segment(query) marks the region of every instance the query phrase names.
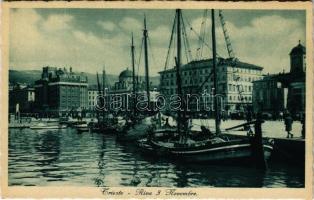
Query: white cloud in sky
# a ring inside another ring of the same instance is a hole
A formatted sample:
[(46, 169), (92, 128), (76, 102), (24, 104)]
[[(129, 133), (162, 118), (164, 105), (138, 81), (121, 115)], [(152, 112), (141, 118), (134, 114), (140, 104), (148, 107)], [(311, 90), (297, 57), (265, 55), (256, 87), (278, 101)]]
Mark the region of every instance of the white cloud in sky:
[(132, 32), (136, 32), (140, 30), (143, 30), (143, 22), (139, 22), (138, 20), (131, 17), (124, 17), (119, 23), (120, 28), (126, 31)]
[(228, 28), (236, 55), (242, 60), (262, 66), (265, 68), (265, 72), (276, 73), (285, 69), (287, 72), (290, 68), (290, 61), (289, 54), (291, 49), (298, 44), (299, 38), (305, 44), (305, 29), (297, 20), (284, 18), (276, 15), (266, 16), (253, 20), (250, 25), (239, 28), (228, 22)]
[(116, 29), (116, 25), (112, 22), (108, 21), (98, 21), (97, 24), (98, 25), (101, 27), (106, 31), (112, 32), (113, 31)]
[[(48, 65), (60, 67), (67, 67), (72, 66), (75, 70), (94, 73), (101, 70), (105, 64), (108, 73), (118, 74), (125, 68), (130, 66), (131, 61), (130, 54), (130, 50), (131, 32), (133, 32), (136, 49), (136, 60), (138, 61), (142, 35), (143, 22), (131, 17), (124, 17), (115, 24), (109, 21), (99, 21), (94, 23), (109, 33), (99, 36), (91, 32), (79, 30), (74, 26), (74, 17), (70, 15), (60, 14), (50, 14), (47, 19), (38, 14), (35, 10), (29, 9), (19, 9), (11, 12), (10, 29), (10, 66), (14, 69), (41, 69), (41, 67)], [(290, 63), (289, 57), (289, 53), (292, 48), (297, 45), (299, 39), (305, 44), (305, 29), (298, 20), (285, 18), (275, 15), (256, 18), (245, 26), (238, 27), (227, 21), (227, 26), (235, 53), (240, 60), (259, 65), (264, 67), (264, 73), (268, 72), (273, 73), (282, 71), (283, 67), (288, 72)], [(149, 36), (151, 44), (150, 53), (150, 74), (157, 75), (157, 72), (163, 70), (171, 32), (171, 27), (160, 25), (151, 29), (148, 23)], [(217, 35), (217, 52), (222, 56), (227, 56), (224, 38), (220, 24), (217, 24), (216, 37)], [(187, 29), (193, 56), (198, 46), (197, 38), (194, 33)], [(191, 21), (194, 30), (198, 32), (200, 28), (201, 18), (198, 18)], [(206, 57), (211, 57), (211, 51), (207, 46), (202, 54)], [(206, 39), (208, 45), (211, 46), (210, 34), (211, 34), (210, 28), (208, 28)], [(211, 22), (208, 19), (206, 27), (210, 27)], [(142, 65), (140, 68), (141, 75), (144, 71)], [(143, 52), (141, 63), (143, 64)], [(114, 31), (115, 34), (108, 34)]]
[(69, 15), (65, 15), (63, 14), (61, 15), (50, 15), (47, 20), (43, 23), (43, 27), (47, 32), (54, 31), (58, 31), (68, 29), (70, 28), (70, 24), (73, 19), (73, 17)]

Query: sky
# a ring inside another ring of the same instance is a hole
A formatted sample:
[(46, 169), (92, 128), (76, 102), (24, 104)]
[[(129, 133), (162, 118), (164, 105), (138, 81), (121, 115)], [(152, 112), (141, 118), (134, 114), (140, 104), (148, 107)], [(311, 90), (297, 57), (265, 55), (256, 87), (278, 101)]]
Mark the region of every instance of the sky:
[[(131, 69), (131, 56), (130, 49), (132, 32), (134, 36), (136, 68), (139, 74), (144, 74), (144, 61), (142, 49), (143, 22), (144, 16), (146, 16), (149, 41), (149, 74), (154, 76), (164, 69), (175, 12), (174, 10), (106, 9), (70, 9), (50, 8), (32, 9), (28, 8), (20, 9), (10, 9), (9, 37), (10, 69), (21, 70), (40, 69), (45, 66), (66, 67), (72, 67), (74, 71), (94, 73), (104, 68), (108, 74), (118, 74), (123, 70), (127, 68)], [(305, 45), (305, 11), (299, 10), (223, 10), (226, 25), (236, 57), (241, 61), (264, 67), (264, 73), (276, 73), (290, 70), (290, 61), (289, 54), (292, 48), (297, 45), (299, 40)], [(212, 58), (211, 43), (211, 29), (210, 10), (204, 22), (204, 10), (182, 10), (187, 36), (189, 42), (192, 59), (198, 59), (198, 50), (200, 46), (199, 38), (202, 21), (205, 25), (204, 47), (201, 58)], [(217, 11), (216, 12), (216, 24), (217, 54), (222, 57), (228, 57), (223, 33)], [(174, 55), (175, 47), (171, 48), (168, 69), (174, 62)], [(183, 58), (188, 50), (183, 49)], [(183, 63), (191, 60), (183, 59)]]

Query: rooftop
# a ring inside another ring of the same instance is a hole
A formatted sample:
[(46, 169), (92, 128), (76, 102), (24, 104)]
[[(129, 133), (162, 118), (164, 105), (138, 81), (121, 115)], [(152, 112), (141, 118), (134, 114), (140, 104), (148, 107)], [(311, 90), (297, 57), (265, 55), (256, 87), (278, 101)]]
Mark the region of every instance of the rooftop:
[(292, 54), (296, 55), (303, 54), (301, 55), (306, 54), (306, 48), (302, 45), (301, 44), (299, 40), (299, 44), (292, 49), (290, 53), (291, 56)]
[[(203, 59), (205, 60), (192, 61), (187, 64), (182, 65), (182, 70), (197, 69), (208, 67), (212, 67), (213, 63), (213, 59)], [(237, 68), (252, 69), (259, 70), (263, 70), (263, 67), (239, 61), (237, 61)], [(230, 67), (233, 63), (232, 59), (218, 58), (217, 66), (226, 65), (230, 65)], [(175, 70), (175, 68), (170, 68), (172, 69), (169, 69), (159, 72), (160, 73), (170, 72)]]
[(133, 72), (127, 68), (127, 69), (121, 72), (119, 76), (119, 78), (128, 78), (133, 76)]

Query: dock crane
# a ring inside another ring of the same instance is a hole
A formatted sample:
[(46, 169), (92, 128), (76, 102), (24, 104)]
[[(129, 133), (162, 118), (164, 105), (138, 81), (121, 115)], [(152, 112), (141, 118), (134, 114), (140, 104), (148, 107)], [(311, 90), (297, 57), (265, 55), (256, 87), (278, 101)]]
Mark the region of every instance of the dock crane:
[[(236, 68), (237, 62), (238, 64), (238, 59), (237, 59), (233, 50), (231, 42), (230, 37), (227, 30), (226, 25), (222, 11), (223, 10), (219, 10), (219, 15), (220, 21), (222, 28), (226, 45), (227, 50), (228, 52), (229, 60), (231, 61), (231, 65), (233, 68), (233, 80), (236, 84), (238, 91), (241, 103), (242, 106), (243, 104), (244, 99), (243, 96), (243, 92), (244, 92), (242, 84), (239, 83), (239, 81), (241, 81), (239, 74), (238, 76), (238, 71)], [(242, 108), (243, 110), (243, 105)]]

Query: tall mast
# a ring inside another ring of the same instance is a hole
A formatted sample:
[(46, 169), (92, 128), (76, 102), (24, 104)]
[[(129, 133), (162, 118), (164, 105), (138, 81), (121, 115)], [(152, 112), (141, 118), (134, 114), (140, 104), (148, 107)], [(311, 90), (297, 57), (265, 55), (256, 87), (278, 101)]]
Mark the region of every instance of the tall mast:
[(176, 9), (177, 25), (177, 55), (175, 59), (176, 59), (176, 75), (177, 87), (177, 91), (178, 95), (181, 99), (182, 106), (184, 110), (183, 115), (182, 117), (182, 113), (180, 109), (179, 108), (177, 115), (178, 115), (177, 122), (177, 127), (179, 135), (181, 132), (181, 125), (182, 123), (185, 119), (185, 107), (182, 93), (181, 80), (180, 68), (181, 66), (181, 22), (181, 9)]
[(102, 97), (103, 101), (103, 120), (105, 120), (105, 94), (106, 96), (105, 92), (105, 88), (106, 86), (105, 85), (106, 79), (105, 75), (106, 77), (105, 66), (103, 69), (102, 75), (103, 91), (102, 90), (103, 94), (103, 99)]
[(149, 76), (148, 59), (148, 44), (147, 46), (148, 32), (146, 26), (146, 16), (144, 16), (144, 29), (143, 33), (144, 39), (144, 52), (145, 56), (144, 54), (145, 60), (145, 75), (146, 85), (146, 89), (148, 104), (148, 109), (150, 109), (150, 87)]
[[(101, 88), (99, 79), (98, 72), (96, 72), (97, 77), (97, 81), (98, 93), (98, 97), (100, 97), (101, 93)], [(100, 114), (98, 110), (96, 111), (97, 113), (97, 118), (99, 124), (100, 122)], [(102, 107), (102, 100), (99, 102), (101, 107)], [(100, 98), (99, 98), (97, 99), (102, 99)]]
[(132, 32), (132, 41), (131, 48), (132, 64), (132, 76), (133, 80), (132, 78), (133, 90), (133, 99), (134, 97), (133, 104), (133, 113), (135, 116), (136, 112), (136, 84), (135, 69), (135, 65), (134, 52), (135, 46), (134, 48), (133, 34)]
[(213, 8), (211, 11), (212, 30), (212, 44), (213, 62), (214, 82), (214, 89), (213, 93), (214, 101), (214, 106), (215, 112), (214, 110), (215, 116), (215, 122), (216, 134), (218, 134), (221, 132), (220, 129), (220, 118), (218, 109), (218, 105), (217, 96), (216, 98), (218, 88), (217, 79), (217, 74), (216, 57), (216, 44), (215, 27), (215, 12)]

